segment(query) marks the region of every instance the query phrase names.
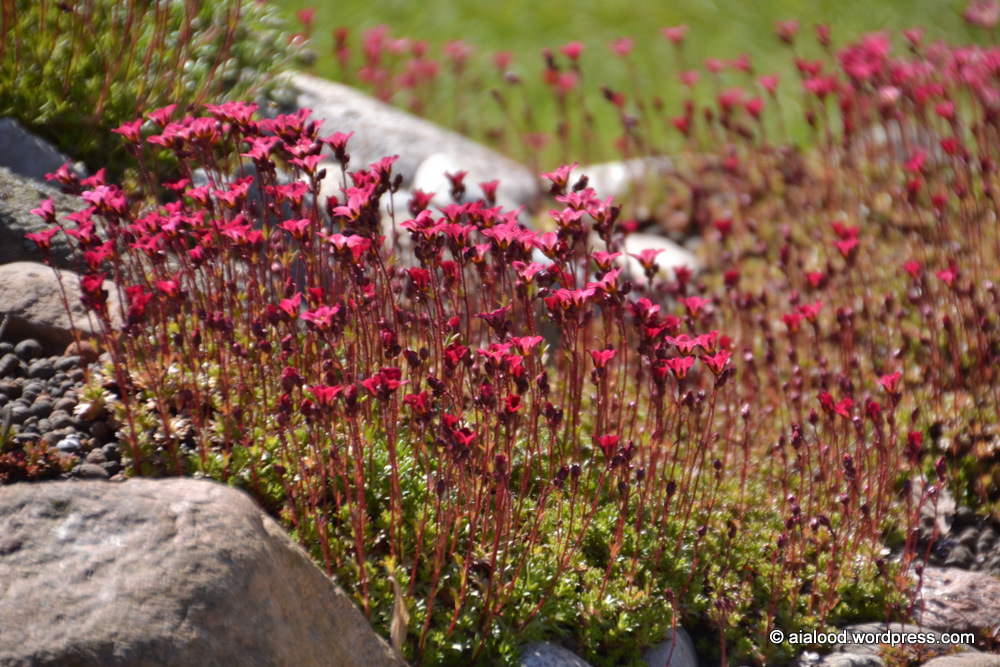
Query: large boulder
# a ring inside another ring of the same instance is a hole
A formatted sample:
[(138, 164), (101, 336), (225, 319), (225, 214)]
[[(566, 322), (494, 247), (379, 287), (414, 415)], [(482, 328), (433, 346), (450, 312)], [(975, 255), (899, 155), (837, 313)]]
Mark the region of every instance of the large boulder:
[(346, 594), (309, 560), (305, 553), (242, 492), (211, 481), (181, 478), (165, 480), (137, 479), (118, 484), (105, 482), (61, 482), (14, 485), (0, 488), (0, 663), (9, 667), (25, 665), (359, 665), (406, 665), (387, 643), (376, 635)]
[[(0, 118), (0, 165), (24, 177), (44, 182), (46, 173), (54, 172), (71, 159), (60, 151), (55, 146), (31, 133), (15, 120), (10, 118)], [(82, 164), (73, 168), (82, 173)]]
[[(305, 74), (296, 74), (291, 81), (297, 92), (296, 106), (313, 110), (312, 117), (326, 119), (320, 134), (355, 132), (346, 145), (351, 158), (349, 168), (355, 170), (364, 168), (386, 156), (399, 155), (392, 171), (402, 175), (403, 187), (410, 188), (419, 169), (426, 162), (423, 172), (428, 178), (441, 177), (443, 172), (466, 171), (465, 184), (471, 197), (480, 197), (478, 183), (500, 179), (500, 185), (497, 191), (498, 203), (511, 210), (523, 206), (535, 211), (540, 204), (542, 192), (537, 177), (529, 169), (502, 155), (463, 136), (388, 105), (350, 87)], [(341, 179), (328, 176), (328, 185), (335, 186)], [(444, 181), (435, 181), (436, 190), (442, 189)], [(447, 198), (448, 192), (438, 192), (439, 196)]]
[[(86, 207), (86, 203), (79, 198), (61, 193), (58, 189), (43, 182), (20, 175), (0, 165), (0, 264), (22, 261), (42, 262), (44, 256), (35, 243), (25, 238), (25, 234), (39, 232), (53, 226), (29, 212), (38, 207), (42, 200), (52, 197), (57, 218), (79, 211)], [(60, 232), (52, 238), (51, 258), (54, 265), (61, 268), (75, 268), (78, 264), (73, 258), (73, 250), (66, 236)]]
[[(15, 340), (35, 337), (54, 353), (63, 351), (75, 339), (74, 330), (78, 330), (84, 339), (97, 335), (101, 331), (97, 316), (87, 310), (81, 301), (79, 275), (67, 270), (59, 270), (59, 278), (51, 267), (33, 262), (15, 262), (0, 266), (0, 319), (7, 315), (6, 337)], [(120, 301), (117, 289), (111, 281), (104, 281), (104, 288), (107, 293), (112, 326), (121, 326)], [(63, 289), (70, 311), (65, 309)]]

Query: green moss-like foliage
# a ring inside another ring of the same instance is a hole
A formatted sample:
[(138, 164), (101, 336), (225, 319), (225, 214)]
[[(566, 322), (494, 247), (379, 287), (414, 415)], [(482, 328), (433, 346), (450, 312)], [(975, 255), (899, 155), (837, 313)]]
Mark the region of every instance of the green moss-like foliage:
[(109, 131), (149, 111), (173, 103), (182, 109), (222, 99), (257, 97), (273, 93), (281, 83), (281, 72), (302, 54), (274, 10), (260, 3), (244, 3), (240, 0), (208, 1), (146, 0), (66, 0), (61, 2), (18, 0), (0, 0), (0, 24), (4, 38), (0, 43), (0, 116), (12, 117), (77, 160), (82, 160), (92, 171), (105, 166), (110, 176), (120, 176), (128, 159), (119, 137)]

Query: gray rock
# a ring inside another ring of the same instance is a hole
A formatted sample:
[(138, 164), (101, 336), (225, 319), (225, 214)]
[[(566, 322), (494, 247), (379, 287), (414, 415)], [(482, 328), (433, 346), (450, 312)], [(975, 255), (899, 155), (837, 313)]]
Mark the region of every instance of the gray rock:
[[(42, 200), (52, 197), (57, 219), (85, 208), (85, 202), (73, 196), (64, 194), (50, 185), (18, 175), (0, 165), (0, 264), (22, 261), (42, 262), (44, 255), (34, 242), (26, 239), (24, 234), (40, 232), (53, 226), (29, 212), (37, 208)], [(64, 234), (58, 233), (52, 239), (51, 260), (56, 267), (69, 269), (77, 267), (70, 241)], [(4, 154), (0, 148), (0, 158)]]
[[(471, 188), (479, 183), (499, 179), (498, 202), (508, 208), (516, 208), (522, 205), (533, 211), (540, 207), (541, 189), (535, 174), (523, 166), (467, 138), (388, 105), (349, 87), (304, 74), (295, 74), (291, 83), (298, 90), (297, 107), (313, 109), (312, 117), (326, 119), (320, 133), (325, 136), (338, 132), (356, 132), (347, 143), (347, 151), (352, 157), (348, 168), (354, 170), (366, 167), (386, 156), (400, 155), (393, 167), (394, 172), (402, 175), (403, 187), (410, 188), (418, 167), (435, 153), (444, 156), (457, 168), (467, 172), (465, 183)], [(339, 164), (333, 163), (327, 167), (331, 175), (327, 179), (335, 188), (339, 178)]]
[(0, 488), (0, 571), (4, 572), (0, 602), (0, 664), (18, 666), (42, 664), (91, 665), (125, 664), (134, 665), (406, 665), (372, 629), (350, 600), (244, 493), (213, 482), (188, 479), (151, 480), (138, 479), (120, 483), (78, 481), (13, 485)]
[[(71, 159), (47, 141), (35, 136), (27, 130), (16, 120), (9, 118), (0, 118), (0, 165), (23, 177), (43, 182), (47, 173), (54, 172)], [(82, 164), (75, 169), (82, 171)]]
[(659, 644), (649, 649), (644, 653), (642, 658), (647, 667), (698, 667), (698, 660), (693, 642), (687, 632), (682, 628), (677, 628), (677, 633), (672, 629), (668, 630), (666, 640)]
[[(100, 330), (98, 318), (87, 310), (80, 301), (79, 277), (71, 271), (59, 271), (70, 309), (69, 315), (64, 304), (60, 282), (52, 268), (33, 262), (15, 262), (0, 266), (0, 315), (10, 315), (6, 333), (13, 338), (25, 338), (32, 337), (51, 349), (62, 351), (74, 338), (73, 329), (78, 329), (84, 337), (95, 336)], [(119, 307), (120, 301), (117, 290), (112, 282), (106, 280), (103, 287), (108, 293), (108, 303), (112, 326), (120, 326), (122, 320)]]
[(521, 652), (520, 667), (590, 667), (589, 663), (583, 660), (570, 651), (558, 645), (546, 642), (537, 642), (525, 646)]

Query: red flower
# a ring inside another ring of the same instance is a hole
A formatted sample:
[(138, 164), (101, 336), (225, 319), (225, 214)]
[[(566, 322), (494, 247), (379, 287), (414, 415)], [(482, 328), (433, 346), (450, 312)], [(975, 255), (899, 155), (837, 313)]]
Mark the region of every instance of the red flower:
[(879, 382), (889, 394), (896, 394), (899, 390), (899, 381), (902, 374), (898, 371), (894, 373), (881, 376)]
[(429, 397), (427, 391), (423, 391), (419, 394), (408, 394), (404, 396), (404, 404), (410, 407), (419, 418), (430, 414)]
[(584, 45), (577, 41), (573, 41), (561, 47), (560, 46), (560, 51), (568, 58), (572, 61), (576, 62), (578, 60), (584, 49)]
[(596, 438), (596, 443), (600, 448), (604, 455), (606, 460), (610, 462), (617, 448), (620, 436), (608, 434)]
[(731, 354), (728, 350), (722, 349), (712, 356), (706, 355), (702, 355), (699, 357), (701, 361), (707, 365), (714, 375), (718, 376), (723, 371), (731, 356)]
[[(25, 238), (36, 243), (40, 249), (45, 250), (51, 249), (51, 240), (54, 235), (60, 231), (58, 228), (52, 228), (36, 233), (31, 233), (25, 234)], [(36, 211), (32, 211), (33, 214)]]
[(321, 406), (328, 407), (332, 406), (335, 399), (339, 394), (343, 392), (344, 387), (340, 385), (315, 385), (306, 388), (315, 398), (317, 403)]
[(674, 375), (676, 379), (681, 380), (685, 379), (695, 360), (694, 356), (686, 356), (667, 359), (663, 361), (663, 365)]
[(614, 40), (610, 45), (611, 50), (619, 57), (627, 57), (630, 53), (634, 45), (634, 41), (630, 38), (624, 37)]
[(688, 31), (688, 25), (681, 25), (661, 28), (661, 34), (673, 44), (678, 45), (682, 44)]
[(685, 306), (686, 309), (689, 316), (696, 317), (699, 311), (707, 304), (711, 303), (711, 299), (705, 299), (695, 296), (679, 299), (680, 303)]
[(608, 349), (603, 351), (591, 350), (589, 352), (593, 359), (596, 368), (603, 368), (606, 366), (607, 362), (614, 358), (616, 351), (615, 349)]

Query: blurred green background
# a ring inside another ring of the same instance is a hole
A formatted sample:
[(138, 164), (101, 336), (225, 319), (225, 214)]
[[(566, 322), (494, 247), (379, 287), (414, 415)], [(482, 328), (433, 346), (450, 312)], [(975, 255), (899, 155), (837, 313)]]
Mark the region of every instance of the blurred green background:
[[(611, 134), (621, 134), (614, 110), (602, 98), (599, 87), (602, 83), (635, 99), (637, 91), (648, 100), (656, 96), (663, 98), (665, 116), (679, 115), (684, 91), (678, 79), (679, 68), (671, 44), (660, 34), (661, 27), (688, 24), (683, 69), (704, 69), (705, 58), (730, 60), (746, 52), (752, 61), (754, 77), (727, 70), (718, 82), (708, 83), (704, 74), (698, 88), (700, 101), (709, 100), (721, 86), (752, 86), (757, 75), (778, 72), (781, 76), (780, 91), (793, 138), (803, 142), (808, 135), (797, 106), (801, 91), (790, 50), (775, 37), (774, 21), (797, 19), (801, 27), (795, 47), (795, 54), (812, 59), (824, 55), (813, 33), (815, 24), (830, 24), (835, 49), (868, 32), (887, 30), (892, 33), (897, 54), (907, 48), (898, 31), (919, 26), (926, 30), (925, 42), (942, 39), (951, 44), (990, 41), (993, 36), (963, 21), (964, 0), (917, 2), (902, 0), (876, 0), (865, 2), (841, 0), (744, 2), (737, 0), (679, 0), (652, 3), (647, 0), (577, 1), (506, 0), (499, 2), (459, 2), (447, 0), (343, 0), (327, 3), (305, 0), (271, 0), (301, 29), (296, 13), (309, 7), (316, 10), (310, 32), (311, 44), (318, 57), (312, 72), (333, 79), (342, 78), (331, 49), (335, 27), (350, 28), (349, 42), (357, 63), (362, 31), (386, 23), (392, 36), (428, 41), (430, 57), (442, 58), (441, 45), (451, 40), (461, 40), (475, 49), (464, 85), (466, 92), (506, 88), (491, 60), (496, 51), (510, 51), (515, 58), (509, 69), (521, 77), (541, 131), (553, 133), (558, 113), (552, 95), (542, 82), (542, 48), (557, 49), (574, 39), (586, 45), (581, 61), (588, 108), (594, 113), (601, 140), (588, 147), (599, 158), (613, 157)], [(436, 107), (425, 112), (428, 117), (481, 139), (501, 121), (484, 120), (498, 107), (488, 94), (455, 104), (447, 81), (438, 84)], [(620, 37), (631, 37), (635, 45), (630, 58), (633, 68), (611, 53), (609, 44)], [(526, 131), (521, 114), (515, 122), (518, 132)], [(517, 153), (507, 142), (504, 151)], [(393, 101), (403, 107), (406, 103), (397, 97)]]

